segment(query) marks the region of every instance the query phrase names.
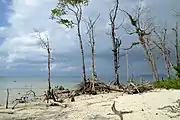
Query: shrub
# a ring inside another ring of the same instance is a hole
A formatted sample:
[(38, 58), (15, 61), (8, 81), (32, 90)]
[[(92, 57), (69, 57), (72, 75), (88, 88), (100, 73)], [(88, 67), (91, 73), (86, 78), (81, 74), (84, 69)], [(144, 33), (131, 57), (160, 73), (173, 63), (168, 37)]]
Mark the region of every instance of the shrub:
[(180, 80), (167, 79), (165, 80), (157, 81), (153, 83), (153, 84), (155, 88), (159, 88), (172, 89), (180, 89)]
[(175, 66), (173, 67), (176, 72), (176, 77), (179, 78), (180, 78), (180, 66)]

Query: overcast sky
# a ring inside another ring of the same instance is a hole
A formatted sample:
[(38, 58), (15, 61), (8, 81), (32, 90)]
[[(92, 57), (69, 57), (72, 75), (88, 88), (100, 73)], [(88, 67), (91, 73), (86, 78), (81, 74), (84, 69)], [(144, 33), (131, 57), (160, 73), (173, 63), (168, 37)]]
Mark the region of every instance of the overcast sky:
[[(47, 57), (46, 51), (41, 48), (37, 43), (33, 29), (36, 28), (49, 36), (53, 50), (52, 54), (54, 59), (52, 62), (52, 74), (58, 76), (66, 76), (68, 75), (77, 76), (81, 75), (81, 59), (79, 45), (75, 28), (73, 29), (65, 29), (65, 27), (57, 24), (56, 22), (50, 19), (50, 12), (56, 5), (57, 0), (0, 0), (0, 76), (8, 76), (13, 75), (22, 76), (26, 75), (30, 76), (41, 75), (46, 75), (47, 69)], [(112, 43), (110, 37), (106, 34), (109, 30), (109, 25), (108, 14), (109, 10), (113, 7), (114, 0), (91, 0), (89, 6), (84, 8), (83, 14), (83, 18), (91, 17), (94, 18), (100, 13), (100, 17), (96, 25), (96, 63), (97, 73), (102, 76), (113, 76), (113, 58), (111, 48), (112, 50)], [(154, 22), (158, 25), (163, 25), (167, 24), (170, 29), (169, 34), (170, 35), (169, 40), (173, 40), (174, 36), (171, 30), (171, 28), (175, 26), (175, 21), (179, 20), (174, 16), (173, 9), (180, 12), (180, 0), (144, 0), (143, 6), (148, 7), (151, 11), (147, 15), (154, 17)], [(150, 74), (148, 63), (144, 58), (144, 54), (140, 46), (136, 46), (133, 50), (130, 51), (129, 56), (130, 72), (135, 75)], [(91, 63), (90, 49), (88, 45), (88, 38), (85, 33), (86, 33), (84, 28), (82, 28), (83, 40), (85, 47), (85, 60), (87, 73), (91, 72), (90, 71)], [(119, 30), (119, 35), (121, 35), (122, 43), (122, 47), (126, 47), (130, 46), (133, 41), (137, 41), (136, 36), (129, 36), (125, 33), (123, 33), (124, 29)], [(138, 0), (120, 0), (120, 7), (132, 13), (136, 6)], [(122, 57), (120, 61), (120, 73), (122, 76), (126, 75), (126, 70), (125, 57)], [(124, 18), (124, 23), (128, 23), (128, 19), (126, 17), (123, 13), (119, 12), (118, 19), (119, 24)], [(162, 59), (159, 59), (158, 64), (158, 69), (160, 73), (164, 73), (164, 69)]]

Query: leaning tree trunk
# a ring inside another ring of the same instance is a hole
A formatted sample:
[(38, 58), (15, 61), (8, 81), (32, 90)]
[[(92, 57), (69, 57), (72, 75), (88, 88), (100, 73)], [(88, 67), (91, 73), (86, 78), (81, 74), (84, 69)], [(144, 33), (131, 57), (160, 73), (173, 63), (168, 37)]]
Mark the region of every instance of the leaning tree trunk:
[(168, 56), (166, 55), (164, 55), (164, 62), (166, 70), (166, 74), (167, 78), (170, 78), (170, 64), (168, 58)]
[(154, 80), (157, 80), (155, 81), (159, 80), (159, 77), (156, 65), (154, 57), (151, 51), (150, 50), (148, 57), (148, 58), (152, 72), (153, 72), (153, 76)]
[(84, 83), (86, 83), (86, 72), (85, 65), (84, 52), (83, 44), (80, 30), (80, 20), (78, 23), (78, 27), (77, 25), (78, 29), (78, 34), (80, 46), (81, 53), (82, 65), (83, 79)]
[(169, 53), (166, 47), (165, 42), (165, 37), (163, 42), (162, 40), (163, 44), (162, 42), (162, 52), (164, 59), (164, 65), (166, 70), (166, 74), (167, 78), (170, 78), (170, 70), (171, 66), (170, 63), (171, 65), (169, 57)]
[(142, 36), (139, 36), (139, 41), (140, 39), (141, 44), (143, 47), (146, 55), (148, 59), (151, 70), (153, 74), (153, 79), (157, 81), (158, 80), (159, 80), (158, 70), (157, 69), (154, 57), (153, 55), (149, 44), (147, 44)]

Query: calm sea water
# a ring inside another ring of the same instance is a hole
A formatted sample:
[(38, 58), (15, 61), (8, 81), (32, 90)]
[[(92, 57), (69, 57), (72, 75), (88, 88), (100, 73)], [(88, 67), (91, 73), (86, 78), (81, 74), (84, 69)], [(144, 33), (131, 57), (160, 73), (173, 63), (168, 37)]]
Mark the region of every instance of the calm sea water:
[[(26, 88), (35, 88), (35, 89), (37, 88), (42, 89), (47, 88), (48, 84), (47, 77), (0, 77), (0, 89), (5, 89), (9, 88), (13, 89)], [(52, 77), (51, 81), (52, 85), (53, 86), (58, 85), (62, 85), (68, 88), (74, 87), (73, 86), (73, 85), (78, 83), (79, 81), (80, 83), (81, 77)]]
[[(47, 88), (48, 84), (47, 79), (47, 77), (0, 77), (0, 89), (6, 89), (8, 88), (12, 89), (27, 88), (34, 88), (43, 89)], [(80, 76), (63, 76), (59, 77), (52, 77), (51, 80), (52, 86), (61, 85), (62, 85), (67, 88), (71, 88), (73, 87), (81, 81), (82, 81)], [(106, 83), (114, 79), (113, 78), (112, 76), (107, 76), (105, 77), (100, 77), (101, 80)], [(121, 83), (125, 83), (127, 82), (126, 77), (120, 77)], [(144, 79), (150, 81), (148, 80), (152, 80), (152, 76), (143, 76)], [(138, 81), (142, 78), (140, 77), (136, 77), (133, 79), (136, 79)]]
[[(0, 104), (4, 104), (6, 99), (6, 89), (9, 89), (10, 91), (10, 101), (14, 100), (30, 89), (31, 89), (36, 92), (37, 95), (42, 95), (47, 88), (48, 88), (48, 84), (47, 77), (0, 77)], [(52, 77), (51, 82), (53, 87), (57, 85), (61, 85), (65, 87), (70, 89), (75, 87), (76, 85), (82, 81), (80, 76), (67, 76), (63, 77)], [(143, 77), (143, 79), (147, 81), (151, 81), (152, 80), (152, 76), (151, 75), (147, 75), (145, 76), (140, 77), (135, 77), (136, 82), (141, 82), (141, 78)], [(100, 80), (106, 83), (113, 80), (113, 78), (114, 77), (110, 76), (102, 77), (100, 77)], [(125, 84), (127, 82), (127, 78), (121, 76), (120, 78), (120, 82)]]
[[(48, 84), (47, 77), (0, 77), (0, 104), (4, 104), (6, 100), (6, 93), (7, 95), (6, 89), (9, 89), (10, 93), (10, 97), (9, 98), (10, 102), (11, 102), (17, 98), (19, 98), (23, 94), (29, 90), (31, 89), (31, 90), (35, 91), (36, 95), (43, 95), (45, 90), (47, 90), (48, 86)], [(66, 88), (72, 88), (81, 81), (81, 77), (52, 77), (51, 82), (53, 87), (57, 85), (62, 85)]]

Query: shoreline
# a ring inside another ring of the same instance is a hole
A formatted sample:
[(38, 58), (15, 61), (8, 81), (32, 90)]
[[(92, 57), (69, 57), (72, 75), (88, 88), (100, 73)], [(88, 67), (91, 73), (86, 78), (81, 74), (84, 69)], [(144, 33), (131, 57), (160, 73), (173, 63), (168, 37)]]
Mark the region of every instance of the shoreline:
[[(0, 106), (0, 119), (7, 120), (13, 119), (17, 120), (19, 119), (23, 119), (30, 120), (28, 119), (39, 120), (47, 119), (54, 120), (60, 120), (58, 119), (65, 120), (119, 120), (119, 116), (116, 115), (112, 112), (111, 107), (114, 101), (116, 102), (116, 106), (115, 106), (117, 110), (122, 110), (127, 111), (131, 110), (134, 112), (127, 114), (123, 115), (124, 119), (125, 120), (169, 120), (172, 116), (177, 116), (172, 119), (175, 120), (179, 120), (180, 118), (178, 115), (180, 115), (180, 112), (176, 113), (171, 113), (168, 109), (160, 110), (158, 109), (165, 106), (172, 105), (176, 106), (178, 104), (174, 102), (180, 98), (180, 90), (171, 90), (157, 89), (150, 92), (145, 93), (141, 94), (127, 95), (128, 94), (121, 95), (123, 94), (119, 92), (115, 92), (95, 95), (84, 95), (76, 96), (75, 98), (75, 102), (71, 102), (67, 100), (66, 102), (61, 104), (65, 104), (67, 105), (66, 109), (61, 106), (49, 106), (44, 102), (20, 104), (18, 107), (13, 110), (11, 109), (5, 109), (4, 106)], [(4, 111), (5, 112), (14, 112), (14, 114), (1, 113)]]

